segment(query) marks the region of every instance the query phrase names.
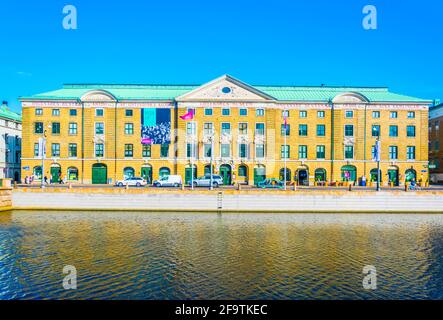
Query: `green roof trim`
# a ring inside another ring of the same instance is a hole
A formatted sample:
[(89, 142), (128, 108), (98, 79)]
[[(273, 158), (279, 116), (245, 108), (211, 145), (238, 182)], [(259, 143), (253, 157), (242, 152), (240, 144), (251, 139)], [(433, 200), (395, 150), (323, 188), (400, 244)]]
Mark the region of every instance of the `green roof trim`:
[(21, 115), (12, 111), (5, 105), (1, 105), (0, 108), (0, 118), (4, 118), (10, 120), (16, 121), (18, 122), (22, 122), (22, 119)]
[[(118, 100), (148, 100), (171, 101), (200, 87), (199, 85), (171, 85), (141, 84), (65, 84), (62, 89), (34, 95), (29, 97), (21, 97), (20, 100), (78, 100), (87, 93), (93, 90), (104, 90), (110, 93)], [(293, 102), (323, 102), (328, 101), (341, 94), (351, 92), (360, 94), (367, 98), (370, 102), (398, 102), (431, 104), (433, 101), (414, 97), (412, 97), (391, 92), (386, 87), (349, 87), (345, 86), (341, 87), (323, 86), (316, 87), (312, 86), (274, 86), (252, 85), (251, 87), (264, 93), (274, 98), (278, 101)]]

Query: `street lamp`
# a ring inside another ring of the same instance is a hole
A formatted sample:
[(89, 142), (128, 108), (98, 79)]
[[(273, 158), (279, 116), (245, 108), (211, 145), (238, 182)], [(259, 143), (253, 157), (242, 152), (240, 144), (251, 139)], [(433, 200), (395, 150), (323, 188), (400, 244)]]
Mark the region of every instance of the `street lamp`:
[(211, 146), (210, 165), (210, 183), (209, 190), (213, 190), (213, 150), (213, 142), (214, 140), (213, 131), (212, 134), (209, 138), (210, 142), (211, 142)]
[(380, 191), (380, 170), (381, 154), (381, 150), (380, 131), (380, 127), (373, 127), (373, 136), (375, 136), (377, 137), (376, 141), (375, 150), (376, 159), (375, 159), (377, 162), (377, 180), (376, 191)]

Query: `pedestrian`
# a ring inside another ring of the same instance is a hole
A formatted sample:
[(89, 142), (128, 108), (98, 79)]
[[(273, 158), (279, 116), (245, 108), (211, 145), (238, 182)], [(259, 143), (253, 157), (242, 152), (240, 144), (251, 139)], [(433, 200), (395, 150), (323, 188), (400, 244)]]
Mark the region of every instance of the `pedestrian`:
[(44, 184), (48, 184), (48, 180), (47, 176), (44, 176)]
[(27, 185), (29, 181), (28, 176), (25, 176), (24, 183)]

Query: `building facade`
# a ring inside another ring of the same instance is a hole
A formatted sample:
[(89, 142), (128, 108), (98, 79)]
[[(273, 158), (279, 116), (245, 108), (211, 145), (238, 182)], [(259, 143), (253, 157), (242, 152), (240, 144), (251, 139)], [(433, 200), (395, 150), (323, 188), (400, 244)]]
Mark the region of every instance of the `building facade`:
[(429, 159), (430, 181), (433, 183), (443, 183), (443, 149), (441, 148), (441, 144), (443, 140), (443, 132), (440, 128), (440, 126), (443, 122), (443, 104), (439, 104), (431, 107), (429, 113)]
[(6, 102), (3, 102), (0, 108), (0, 132), (1, 136), (0, 143), (0, 178), (9, 178), (18, 182), (20, 181), (21, 163), (21, 133), (22, 131), (21, 116), (9, 109)]
[[(57, 182), (60, 178), (79, 183), (112, 183), (125, 177), (143, 176), (151, 182), (163, 175), (179, 174), (188, 182), (192, 174), (201, 176), (209, 172), (212, 162), (214, 173), (220, 174), (226, 184), (238, 183), (255, 184), (267, 177), (283, 179), (286, 165), (287, 181), (301, 185), (311, 185), (317, 182), (349, 181), (357, 183), (364, 175), (369, 182), (377, 177), (376, 164), (373, 160), (374, 147), (377, 137), (381, 139), (381, 180), (385, 185), (392, 181), (396, 186), (427, 174), (428, 156), (428, 107), (431, 101), (395, 94), (384, 88), (261, 86), (252, 86), (229, 76), (224, 76), (200, 86), (184, 85), (67, 85), (59, 90), (22, 98), (23, 116), (23, 175), (34, 175), (37, 180), (42, 176), (42, 161), (38, 151), (38, 139), (46, 136), (47, 156), (44, 162), (44, 174)], [(184, 120), (180, 117), (191, 112), (195, 115), (192, 120)]]

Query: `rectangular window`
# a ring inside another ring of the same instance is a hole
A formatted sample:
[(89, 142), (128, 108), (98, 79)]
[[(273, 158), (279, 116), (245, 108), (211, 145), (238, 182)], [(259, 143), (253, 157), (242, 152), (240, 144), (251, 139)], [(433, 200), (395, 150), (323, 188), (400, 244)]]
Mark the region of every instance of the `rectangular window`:
[(373, 145), (371, 148), (371, 159), (375, 159), (376, 157), (376, 147)]
[(100, 135), (104, 134), (104, 123), (102, 122), (98, 122), (96, 123), (95, 124), (95, 134)]
[(163, 158), (168, 158), (169, 156), (169, 144), (162, 144), (160, 148), (160, 157)]
[(230, 114), (230, 109), (228, 108), (223, 108), (222, 111), (222, 115), (225, 116), (229, 116)]
[(318, 145), (316, 148), (316, 155), (317, 159), (325, 159), (325, 146), (323, 145)]
[(288, 145), (282, 145), (281, 148), (281, 159), (286, 159), (284, 158), (289, 159), (290, 157), (290, 146)]
[(125, 127), (124, 131), (126, 135), (130, 135), (134, 134), (134, 127), (133, 123), (125, 123)]
[(389, 128), (389, 136), (392, 137), (398, 137), (398, 126), (395, 125), (391, 125)]
[(52, 109), (52, 116), (60, 116), (60, 109)]
[(247, 110), (246, 108), (241, 108), (239, 111), (239, 115), (242, 116), (247, 116), (248, 111)]
[(187, 122), (186, 127), (186, 131), (188, 135), (195, 135), (196, 131), (196, 123), (194, 122)]
[(186, 148), (187, 158), (197, 158), (198, 150), (198, 146), (196, 144), (192, 144), (188, 143)]
[(317, 111), (317, 117), (320, 118), (324, 118), (325, 116), (325, 111)]
[(354, 157), (354, 147), (352, 146), (345, 146), (345, 159), (353, 159)]
[(285, 136), (289, 136), (290, 134), (290, 124), (287, 124), (285, 128), (285, 126), (283, 123), (281, 126), (281, 135), (283, 136), (287, 135)]
[(411, 111), (410, 110), (407, 114), (407, 118), (411, 119), (415, 118), (415, 112)]
[(150, 158), (151, 156), (151, 145), (147, 144), (146, 144), (142, 146), (142, 157), (145, 158)]
[(379, 137), (380, 135), (380, 125), (372, 125), (372, 137)]
[(265, 127), (264, 123), (256, 123), (255, 134), (258, 135), (262, 136), (265, 135)]
[(258, 109), (256, 109), (256, 116), (264, 116), (265, 112), (265, 110), (260, 108)]
[(345, 136), (348, 137), (353, 137), (354, 135), (354, 126), (352, 125), (345, 125)]
[(246, 123), (239, 123), (239, 134), (242, 135), (247, 135), (248, 131), (248, 124)]
[(221, 157), (225, 158), (230, 157), (230, 144), (221, 144)]
[(380, 118), (380, 111), (373, 111), (372, 113), (372, 117), (375, 118)]
[(77, 144), (75, 143), (70, 143), (68, 146), (68, 157), (74, 158), (72, 157), (77, 157)]
[(221, 128), (222, 126), (221, 131), (221, 133), (227, 135), (229, 135), (231, 132), (231, 127), (230, 123), (222, 123)]
[(60, 123), (58, 122), (53, 122), (51, 126), (52, 126), (52, 134), (56, 135), (60, 134)]
[(125, 144), (125, 157), (133, 157), (133, 144)]
[(353, 118), (353, 111), (351, 110), (347, 110), (345, 113), (345, 117), (348, 118)]
[(211, 123), (204, 123), (204, 134), (207, 135), (212, 135), (213, 133), (213, 124)]
[(34, 157), (38, 157), (39, 155), (39, 143), (34, 143)]
[(96, 143), (98, 144), (95, 144), (95, 157), (104, 157), (104, 144), (100, 143)]
[(398, 158), (398, 147), (396, 146), (389, 146), (389, 156), (391, 160), (397, 160)]
[(239, 145), (239, 158), (247, 158), (247, 150), (248, 148), (247, 144), (242, 143), (240, 144)]
[(210, 144), (204, 144), (204, 157), (209, 158), (211, 158), (212, 154), (212, 145)]
[(416, 127), (414, 126), (407, 126), (407, 137), (415, 137), (416, 135)]
[(95, 109), (95, 113), (96, 117), (103, 117), (104, 115), (104, 109)]
[(391, 111), (390, 114), (390, 118), (394, 119), (398, 118), (398, 114), (397, 111)]
[(325, 136), (325, 125), (317, 125), (317, 136)]
[(69, 123), (69, 134), (72, 135), (76, 135), (77, 133), (77, 123)]
[(299, 155), (298, 154), (299, 158), (300, 159), (307, 159), (307, 146), (305, 145), (299, 145), (298, 151)]
[(299, 113), (299, 117), (302, 118), (306, 118), (307, 116), (307, 111), (300, 111)]
[(126, 109), (125, 112), (125, 116), (128, 117), (132, 117), (133, 115), (133, 110), (131, 109)]
[(59, 157), (60, 155), (60, 144), (58, 143), (54, 143), (51, 145), (52, 157)]
[(305, 124), (300, 124), (299, 127), (299, 136), (307, 136), (308, 134), (308, 126)]
[(205, 116), (212, 116), (213, 114), (213, 109), (211, 108), (205, 108), (204, 113)]
[(70, 116), (77, 116), (77, 110), (75, 109), (70, 109), (69, 112)]
[(256, 158), (264, 158), (265, 156), (265, 148), (264, 144), (256, 144), (256, 149), (255, 154)]
[(35, 115), (39, 116), (43, 115), (43, 109), (39, 108), (37, 109), (35, 109)]
[(415, 146), (408, 146), (407, 149), (407, 160), (415, 160)]
[(284, 117), (289, 118), (290, 115), (289, 110), (283, 110), (282, 113), (282, 117), (284, 118), (286, 118)]
[(35, 123), (34, 132), (37, 134), (43, 134), (43, 123), (41, 122), (37, 122)]

